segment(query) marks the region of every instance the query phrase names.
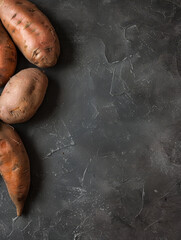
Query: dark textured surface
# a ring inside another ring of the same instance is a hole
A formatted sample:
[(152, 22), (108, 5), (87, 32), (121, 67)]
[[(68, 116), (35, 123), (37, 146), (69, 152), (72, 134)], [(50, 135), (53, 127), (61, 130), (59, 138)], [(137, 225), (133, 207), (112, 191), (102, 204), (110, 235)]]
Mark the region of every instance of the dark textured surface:
[[(15, 209), (9, 197), (2, 179), (0, 183), (0, 239), (20, 240), (24, 239), (49, 240), (181, 240), (181, 234), (181, 5), (180, 0), (76, 0), (36, 0), (36, 4), (50, 18), (58, 33), (62, 48), (62, 55), (56, 67), (45, 70), (49, 78), (49, 86), (45, 101), (33, 119), (26, 123), (15, 126), (24, 142), (30, 157), (32, 182), (30, 191), (22, 218), (15, 219)], [(19, 61), (17, 70), (31, 66), (19, 52)]]

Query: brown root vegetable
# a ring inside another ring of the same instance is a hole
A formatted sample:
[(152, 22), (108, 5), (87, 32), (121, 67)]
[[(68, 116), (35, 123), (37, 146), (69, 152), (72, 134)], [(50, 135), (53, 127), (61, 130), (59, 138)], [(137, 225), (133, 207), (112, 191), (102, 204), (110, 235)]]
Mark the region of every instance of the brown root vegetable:
[(17, 54), (15, 46), (10, 38), (8, 34), (0, 22), (0, 87), (6, 84), (6, 83), (13, 74), (15, 70), (17, 63)]
[(35, 113), (41, 104), (44, 98), (48, 84), (48, 79), (45, 74), (38, 69), (34, 68), (30, 68), (21, 71), (15, 75), (9, 80), (4, 89), (0, 97), (0, 119), (5, 122), (12, 124), (24, 122), (30, 119)]
[(30, 183), (30, 170), (29, 159), (27, 153), (23, 144), (20, 138), (16, 132), (15, 132), (14, 128), (7, 124), (0, 123), (0, 172), (5, 182), (10, 196), (12, 200), (16, 207), (17, 215), (19, 217), (22, 213), (23, 207), (28, 194)]
[(58, 38), (56, 33), (53, 27), (47, 17), (32, 3), (26, 0), (0, 0), (0, 17), (4, 26), (7, 30), (18, 47), (27, 59), (32, 63), (40, 67), (50, 67), (56, 64), (58, 58), (60, 53), (60, 47)]

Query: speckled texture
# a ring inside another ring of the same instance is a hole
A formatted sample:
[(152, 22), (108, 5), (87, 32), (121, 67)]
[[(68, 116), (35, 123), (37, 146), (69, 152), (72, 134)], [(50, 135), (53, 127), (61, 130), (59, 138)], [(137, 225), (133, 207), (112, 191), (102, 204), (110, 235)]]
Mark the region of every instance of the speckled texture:
[[(0, 185), (0, 239), (24, 240), (43, 240), (181, 240), (181, 234), (181, 52), (181, 4), (179, 0), (99, 0), (36, 0), (38, 7), (46, 13), (55, 27), (60, 39), (62, 50), (62, 55), (56, 67), (44, 70), (49, 78), (49, 85), (47, 94), (44, 102), (34, 118), (27, 123), (15, 126), (23, 140), (30, 157), (32, 182), (29, 195), (23, 216), (15, 220), (15, 209), (8, 196), (3, 180)], [(19, 63), (17, 71), (23, 68), (31, 66), (19, 52)]]

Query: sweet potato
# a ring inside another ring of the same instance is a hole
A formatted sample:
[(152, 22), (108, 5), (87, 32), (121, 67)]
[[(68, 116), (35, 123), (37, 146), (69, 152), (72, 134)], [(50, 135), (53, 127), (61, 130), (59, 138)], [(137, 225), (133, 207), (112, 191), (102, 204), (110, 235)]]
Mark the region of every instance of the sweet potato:
[(40, 67), (49, 67), (55, 65), (59, 56), (60, 51), (60, 47), (58, 38), (56, 33), (53, 27), (47, 17), (32, 3), (26, 0), (0, 0), (0, 17), (4, 26), (7, 30), (18, 47), (27, 59), (32, 63)]
[(15, 70), (17, 63), (17, 54), (15, 46), (10, 38), (8, 34), (0, 22), (0, 87), (6, 84), (6, 83), (13, 74)]
[(17, 217), (21, 215), (27, 195), (29, 190), (30, 182), (30, 170), (29, 159), (27, 153), (23, 144), (20, 138), (16, 132), (15, 132), (14, 128), (7, 124), (0, 123), (0, 172), (5, 182), (10, 196), (12, 200), (16, 207)]
[(38, 69), (34, 68), (30, 68), (21, 71), (15, 75), (9, 80), (4, 89), (0, 97), (0, 119), (5, 122), (11, 124), (24, 122), (30, 119), (35, 113), (41, 104), (44, 98), (46, 91), (48, 83), (48, 79), (45, 74)]

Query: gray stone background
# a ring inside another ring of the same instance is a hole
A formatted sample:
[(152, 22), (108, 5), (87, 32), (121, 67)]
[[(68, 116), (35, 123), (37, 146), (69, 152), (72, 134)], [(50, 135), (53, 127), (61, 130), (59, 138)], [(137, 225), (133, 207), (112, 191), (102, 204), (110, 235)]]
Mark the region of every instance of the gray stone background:
[[(181, 234), (181, 4), (180, 0), (50, 0), (33, 0), (37, 5), (49, 18), (55, 27), (60, 39), (62, 53), (58, 63), (54, 68), (44, 69), (49, 78), (49, 87), (44, 102), (35, 116), (27, 123), (14, 125), (24, 142), (30, 158), (31, 170), (31, 187), (24, 211), (24, 215), (16, 219), (16, 211), (8, 195), (4, 182), (0, 179), (0, 239), (17, 240), (124, 240), (181, 240)], [(17, 71), (32, 66), (19, 52)]]

